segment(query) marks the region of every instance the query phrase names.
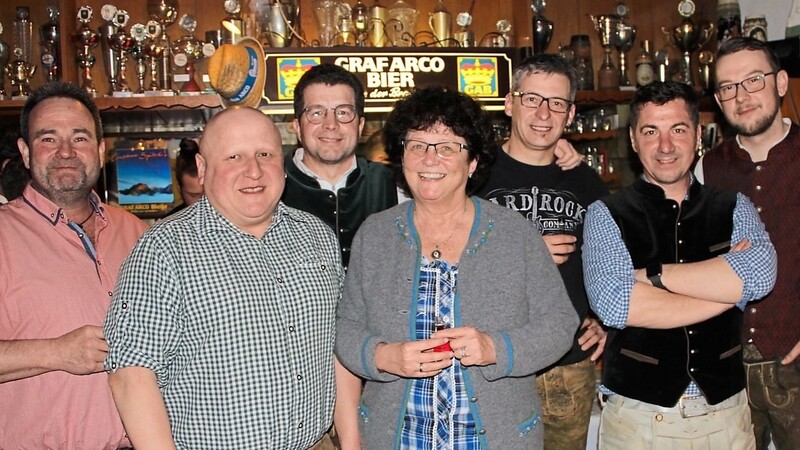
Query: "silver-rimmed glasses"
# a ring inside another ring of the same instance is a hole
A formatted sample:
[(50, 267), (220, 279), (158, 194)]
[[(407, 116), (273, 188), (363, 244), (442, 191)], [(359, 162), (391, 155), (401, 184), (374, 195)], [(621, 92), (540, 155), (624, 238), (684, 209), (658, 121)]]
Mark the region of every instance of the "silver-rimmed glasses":
[(428, 148), (433, 147), (436, 154), (439, 158), (446, 159), (451, 157), (470, 147), (466, 144), (451, 142), (428, 143), (423, 141), (411, 139), (408, 139), (401, 142), (405, 152), (417, 157), (423, 157), (427, 152)]
[(327, 107), (320, 105), (311, 105), (303, 109), (302, 113), (309, 122), (313, 124), (322, 124), (328, 114), (328, 110), (333, 110), (335, 119), (340, 123), (344, 124), (352, 122), (357, 116), (355, 105), (345, 104), (334, 107)]
[(569, 100), (557, 97), (545, 97), (536, 93), (515, 91), (511, 94), (515, 97), (519, 97), (521, 105), (530, 108), (539, 108), (543, 102), (546, 102), (550, 111), (558, 113), (566, 113), (569, 109), (573, 102), (569, 101)]
[(754, 93), (763, 90), (766, 84), (765, 78), (770, 75), (777, 75), (777, 71), (776, 71), (755, 75), (747, 78), (737, 83), (724, 84), (718, 87), (716, 91), (716, 95), (720, 102), (728, 101), (736, 97), (738, 93), (738, 87), (741, 86), (747, 93)]

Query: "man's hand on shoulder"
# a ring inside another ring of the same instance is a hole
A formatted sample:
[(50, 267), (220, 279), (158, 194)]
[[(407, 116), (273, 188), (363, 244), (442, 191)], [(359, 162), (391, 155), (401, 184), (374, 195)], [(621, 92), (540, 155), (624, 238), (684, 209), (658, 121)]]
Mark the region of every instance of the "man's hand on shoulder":
[(569, 170), (579, 166), (584, 159), (583, 155), (576, 150), (568, 140), (561, 138), (557, 143), (554, 152), (556, 163), (562, 170)]

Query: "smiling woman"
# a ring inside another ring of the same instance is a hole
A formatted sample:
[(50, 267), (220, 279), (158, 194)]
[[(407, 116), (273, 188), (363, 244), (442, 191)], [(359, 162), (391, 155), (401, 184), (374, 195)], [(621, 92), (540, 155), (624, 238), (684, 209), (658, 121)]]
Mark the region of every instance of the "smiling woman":
[(490, 122), (477, 102), (463, 93), (437, 87), (418, 90), (395, 106), (386, 123), (383, 136), (389, 163), (399, 187), (413, 200), (369, 217), (355, 236), (345, 289), (337, 314), (336, 356), (348, 369), (366, 379), (361, 411), (364, 448), (461, 448), (541, 448), (539, 401), (533, 374), (557, 360), (569, 346), (578, 321), (550, 255), (534, 226), (518, 213), (471, 196), (486, 178), (497, 151)]

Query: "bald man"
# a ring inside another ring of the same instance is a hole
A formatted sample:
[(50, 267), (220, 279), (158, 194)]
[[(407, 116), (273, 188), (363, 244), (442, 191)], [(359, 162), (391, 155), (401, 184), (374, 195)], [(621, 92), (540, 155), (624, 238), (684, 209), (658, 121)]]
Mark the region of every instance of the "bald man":
[(280, 136), (272, 121), (256, 109), (232, 108), (215, 115), (208, 123), (201, 139), (197, 170), (206, 195), (194, 207), (173, 220), (158, 223), (139, 241), (121, 270), (119, 282), (104, 327), (110, 347), (105, 364), (116, 403), (133, 445), (138, 448), (278, 448), (283, 449), (332, 448), (325, 433), (331, 424), (334, 404), (334, 313), (344, 275), (337, 240), (330, 228), (317, 218), (279, 202), (285, 183)]

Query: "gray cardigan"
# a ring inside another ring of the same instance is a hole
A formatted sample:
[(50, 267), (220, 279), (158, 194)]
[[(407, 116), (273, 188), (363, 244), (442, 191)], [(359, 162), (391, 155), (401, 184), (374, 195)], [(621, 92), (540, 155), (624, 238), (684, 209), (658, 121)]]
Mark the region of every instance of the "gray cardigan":
[[(491, 336), (497, 353), (497, 364), (481, 367), (468, 367), (463, 372), (472, 413), (481, 436), (481, 449), (521, 449), (542, 447), (539, 400), (535, 383), (535, 373), (555, 362), (569, 350), (580, 320), (569, 300), (561, 278), (543, 240), (533, 225), (516, 212), (473, 197), (476, 213), (469, 242), (458, 264), (459, 275), (454, 310), (455, 326), (473, 326)], [(346, 367), (367, 380), (360, 407), (362, 439), (366, 448), (379, 450), (399, 448), (399, 434), (412, 380), (377, 371), (374, 354), (377, 343), (413, 340), (421, 255), (418, 235), (413, 223), (414, 202), (410, 201), (371, 216), (362, 225), (356, 235), (342, 299), (337, 310), (336, 354)]]

